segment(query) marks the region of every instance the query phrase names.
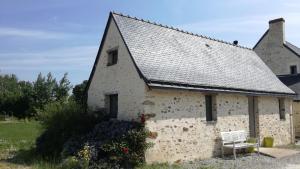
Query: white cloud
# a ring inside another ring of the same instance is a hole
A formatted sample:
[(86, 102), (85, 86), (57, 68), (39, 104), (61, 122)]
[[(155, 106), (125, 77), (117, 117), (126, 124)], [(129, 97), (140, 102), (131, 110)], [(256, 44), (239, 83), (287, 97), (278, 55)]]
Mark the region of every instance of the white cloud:
[(60, 71), (58, 70), (66, 71), (86, 69), (91, 67), (94, 59), (98, 50), (98, 46), (75, 46), (77, 47), (62, 48), (58, 49), (39, 52), (29, 53), (0, 53), (0, 65), (1, 69), (6, 70), (12, 71), (29, 70), (33, 70)]
[(264, 31), (268, 29), (268, 20), (275, 19), (281, 17), (285, 18), (286, 22), (286, 39), (290, 41), (295, 42), (296, 45), (300, 46), (300, 34), (298, 33), (300, 28), (300, 12), (293, 12), (289, 13), (282, 13), (259, 15), (251, 15), (239, 17), (230, 18), (222, 19), (217, 19), (205, 21), (184, 24), (182, 25), (178, 25), (179, 28), (193, 32), (206, 35), (216, 34), (226, 36), (226, 34), (231, 37), (242, 37), (246, 44), (251, 46), (255, 44), (262, 35)]
[(23, 37), (28, 38), (45, 39), (61, 39), (66, 38), (72, 36), (69, 34), (59, 32), (55, 32), (40, 30), (36, 30), (22, 29), (14, 28), (0, 27), (0, 38), (1, 36), (14, 37)]

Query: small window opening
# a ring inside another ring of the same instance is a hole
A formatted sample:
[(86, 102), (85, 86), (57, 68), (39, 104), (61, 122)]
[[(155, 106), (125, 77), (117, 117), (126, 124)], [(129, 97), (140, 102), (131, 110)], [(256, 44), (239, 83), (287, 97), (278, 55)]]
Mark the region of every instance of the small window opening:
[(107, 65), (109, 66), (117, 64), (118, 56), (118, 51), (116, 48), (115, 50), (111, 50), (107, 52), (108, 54), (108, 61)]
[(285, 120), (285, 107), (284, 98), (280, 98), (278, 99), (279, 105), (279, 112), (280, 118), (281, 120)]
[(292, 65), (291, 67), (290, 65), (290, 73), (293, 74), (297, 74), (297, 66), (296, 65)]
[(207, 95), (205, 96), (206, 112), (206, 121), (215, 121), (217, 120), (216, 109), (216, 100), (215, 96), (211, 95)]

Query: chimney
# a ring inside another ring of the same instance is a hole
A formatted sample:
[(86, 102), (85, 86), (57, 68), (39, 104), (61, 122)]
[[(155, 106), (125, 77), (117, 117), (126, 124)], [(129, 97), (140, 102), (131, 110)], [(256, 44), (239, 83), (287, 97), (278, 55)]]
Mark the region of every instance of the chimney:
[(285, 42), (285, 20), (282, 18), (277, 18), (279, 19), (270, 20), (269, 23), (269, 40), (273, 43), (280, 45), (284, 44)]
[(236, 40), (234, 40), (233, 43), (233, 45), (238, 45), (238, 41)]

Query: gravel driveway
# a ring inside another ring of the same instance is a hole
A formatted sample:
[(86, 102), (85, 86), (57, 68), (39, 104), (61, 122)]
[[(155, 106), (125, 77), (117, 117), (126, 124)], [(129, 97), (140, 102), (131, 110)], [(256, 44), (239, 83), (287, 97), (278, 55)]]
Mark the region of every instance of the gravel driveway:
[(214, 158), (206, 160), (196, 161), (182, 164), (184, 168), (193, 169), (199, 169), (201, 165), (202, 166), (210, 166), (214, 169), (300, 169), (300, 154), (292, 155), (294, 156), (285, 157), (281, 159), (277, 159), (269, 157), (262, 155), (258, 156), (255, 154), (251, 154), (253, 155), (245, 155), (239, 156), (236, 161), (232, 157), (228, 157), (224, 159), (220, 158)]

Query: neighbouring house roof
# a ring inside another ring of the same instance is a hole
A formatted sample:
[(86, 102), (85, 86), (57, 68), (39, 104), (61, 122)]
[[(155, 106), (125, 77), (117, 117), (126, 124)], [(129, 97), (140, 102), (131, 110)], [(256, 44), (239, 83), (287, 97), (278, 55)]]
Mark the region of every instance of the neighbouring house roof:
[(300, 101), (300, 74), (293, 75), (289, 74), (291, 75), (279, 75), (278, 78), (286, 85), (296, 93), (297, 93), (297, 96), (294, 97), (294, 100)]
[(299, 48), (296, 46), (287, 41), (285, 41), (287, 42), (283, 45), (290, 50), (295, 54), (300, 57), (300, 48)]
[[(184, 89), (192, 89), (208, 91), (218, 91), (263, 94), (276, 94), (291, 95), (295, 93), (284, 85), (272, 72), (256, 54), (252, 49), (236, 45), (204, 36), (184, 31), (174, 28), (120, 14), (111, 13), (110, 17), (115, 21), (120, 33), (136, 67), (141, 76), (149, 87), (177, 88)], [(90, 77), (90, 82), (93, 75), (94, 69)]]

